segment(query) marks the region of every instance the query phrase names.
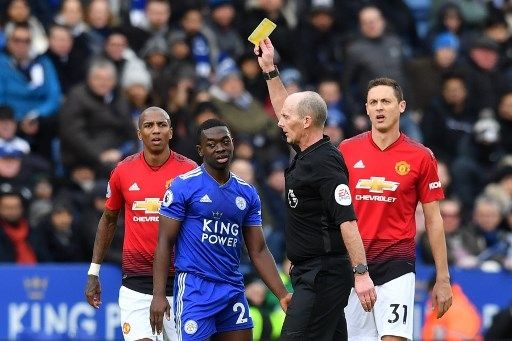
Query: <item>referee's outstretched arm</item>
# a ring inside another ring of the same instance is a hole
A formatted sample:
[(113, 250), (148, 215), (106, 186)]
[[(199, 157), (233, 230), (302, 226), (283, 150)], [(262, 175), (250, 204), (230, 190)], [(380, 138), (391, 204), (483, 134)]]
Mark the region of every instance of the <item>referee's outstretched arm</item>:
[[(352, 266), (354, 267), (358, 264), (367, 264), (363, 244), (361, 239), (356, 221), (352, 220), (341, 223), (340, 227), (343, 240), (349, 254)], [(361, 274), (354, 273), (354, 287), (355, 291), (358, 296), (362, 306), (365, 311), (370, 311), (373, 307), (377, 298), (373, 283), (369, 275), (368, 270), (365, 273)]]

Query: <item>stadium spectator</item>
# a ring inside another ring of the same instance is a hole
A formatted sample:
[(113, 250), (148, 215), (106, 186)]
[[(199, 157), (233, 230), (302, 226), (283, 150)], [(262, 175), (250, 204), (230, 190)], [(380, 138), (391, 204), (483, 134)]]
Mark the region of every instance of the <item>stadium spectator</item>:
[(509, 90), (501, 94), (497, 111), (497, 116), (499, 124), (500, 130), (500, 143), (503, 149), (509, 153), (512, 151), (512, 90)]
[(492, 112), (485, 112), (480, 114), (481, 118), (475, 123), (471, 134), (463, 137), (459, 144), (465, 148), (460, 148), (451, 165), (452, 174), (457, 175), (453, 177), (453, 194), (462, 201), (464, 212), (471, 212), (475, 198), (481, 192), (495, 170), (496, 164), (504, 154), (504, 150), (499, 143), (500, 133), (500, 125), (494, 118)]
[(280, 77), (288, 93), (290, 94), (298, 92), (303, 91), (305, 83), (302, 74), (298, 69), (289, 67), (291, 68), (286, 68), (280, 71)]
[(494, 196), (487, 194), (483, 194), (476, 198), (473, 213), (472, 228), (478, 239), (480, 244), (480, 253), (477, 255), (479, 263), (484, 270), (488, 269), (492, 271), (496, 268), (500, 269), (503, 259), (505, 258), (508, 246), (508, 242), (504, 237), (501, 225), (504, 217), (503, 213), (506, 208), (503, 207), (499, 199)]
[(69, 91), (71, 87), (85, 80), (86, 74), (86, 70), (88, 59), (86, 52), (75, 47), (75, 39), (70, 30), (66, 26), (58, 25), (52, 25), (49, 30), (49, 47), (45, 54), (52, 62), (58, 75), (60, 86), (63, 94), (66, 95)]
[(350, 119), (344, 107), (343, 95), (341, 85), (337, 79), (331, 78), (322, 78), (318, 84), (318, 92), (327, 104), (327, 118), (324, 133), (329, 136), (332, 144), (336, 146), (347, 136), (351, 135)]
[(16, 122), (13, 110), (8, 106), (0, 106), (0, 148), (18, 150), (25, 154), (30, 154), (30, 146), (28, 142), (20, 137), (16, 136), (17, 122)]
[(150, 74), (152, 80), (157, 79), (166, 69), (168, 65), (169, 59), (169, 54), (167, 40), (160, 37), (155, 37), (147, 40), (145, 44), (140, 52), (141, 59), (143, 59)]
[(179, 39), (187, 45), (188, 53), (190, 60), (194, 65), (195, 75), (199, 78), (205, 81), (210, 81), (214, 73), (214, 69), (219, 57), (219, 52), (217, 42), (213, 33), (205, 24), (200, 9), (196, 7), (191, 7), (186, 9), (180, 21), (178, 29), (171, 31), (169, 39), (172, 40)]
[(469, 94), (475, 100), (475, 110), (480, 113), (484, 109), (489, 109), (494, 111), (498, 104), (500, 94), (505, 91), (510, 81), (505, 73), (504, 68), (499, 59), (499, 46), (495, 41), (483, 35), (475, 38), (472, 42), (468, 53), (466, 77)]
[(89, 56), (90, 52), (86, 35), (88, 28), (84, 20), (83, 6), (81, 0), (62, 0), (59, 11), (55, 16), (54, 20), (57, 25), (61, 25), (67, 27), (70, 31), (73, 37), (73, 46), (72, 50), (73, 54)]
[(244, 44), (240, 35), (235, 26), (236, 12), (234, 7), (233, 0), (209, 0), (208, 4), (210, 11), (210, 20), (207, 20), (207, 24), (214, 35), (218, 45), (219, 53), (224, 54), (236, 60), (244, 53)]
[[(429, 55), (425, 57), (411, 59), (407, 63), (407, 72), (412, 95), (414, 100), (411, 103), (411, 109), (418, 111), (422, 114), (428, 114), (428, 107), (436, 97), (440, 95), (442, 91), (442, 81), (446, 73), (462, 70), (459, 55), (460, 42), (455, 34), (448, 32), (444, 32), (436, 36), (433, 43), (433, 55)], [(427, 76), (431, 81), (425, 82)], [(426, 139), (424, 141), (428, 146)]]
[(115, 67), (111, 62), (104, 60), (95, 60), (91, 65), (88, 71), (87, 82), (79, 84), (73, 88), (63, 105), (59, 116), (61, 125), (60, 130), (62, 161), (68, 171), (78, 164), (86, 164), (93, 168), (99, 176), (107, 176), (110, 171), (123, 157), (133, 152), (136, 147), (135, 130), (128, 103), (124, 96), (115, 90), (116, 80), (116, 72)]
[(219, 65), (216, 72), (216, 84), (209, 89), (212, 96), (212, 101), (218, 108), (221, 116), (230, 126), (235, 136), (246, 135), (253, 137), (259, 135), (265, 139), (277, 137), (278, 131), (273, 121), (267, 114), (259, 101), (250, 95), (246, 89), (240, 75), (240, 71), (232, 59), (226, 57)]
[(436, 9), (435, 5), (431, 7), (431, 13), (434, 17), (432, 24), (425, 40), (427, 51), (431, 51), (435, 37), (444, 32), (449, 32), (457, 36), (461, 44), (460, 51), (464, 53), (468, 50), (470, 41), (473, 35), (472, 31), (462, 13), (460, 6), (461, 2), (447, 2)]
[(117, 75), (117, 84), (121, 85), (128, 73), (141, 74), (141, 77), (145, 79), (149, 76), (145, 63), (138, 57), (130, 47), (126, 35), (121, 30), (113, 29), (106, 37), (103, 52), (101, 56), (111, 61), (116, 67)]
[(53, 199), (54, 189), (53, 185), (48, 177), (41, 176), (35, 183), (33, 191), (33, 195), (30, 201), (28, 208), (28, 218), (30, 226), (38, 226), (40, 222), (44, 219), (50, 214), (53, 207)]
[(44, 53), (48, 46), (48, 42), (45, 30), (42, 24), (36, 17), (32, 15), (29, 1), (25, 0), (9, 0), (7, 3), (5, 23), (5, 31), (8, 32), (18, 25), (26, 25), (31, 32), (32, 43), (30, 45), (30, 52), (33, 57)]
[(475, 123), (477, 119), (477, 113), (472, 103), (472, 99), (468, 92), (467, 86), (463, 75), (455, 73), (448, 73), (441, 77), (441, 91), (440, 95), (436, 96), (428, 108), (424, 113), (421, 125), (425, 145), (433, 151), (435, 155), (444, 160), (454, 160), (459, 153), (459, 149), (466, 147), (459, 141), (465, 141), (470, 137)]
[(50, 215), (35, 227), (34, 238), (35, 241), (34, 246), (37, 257), (40, 262), (86, 262), (90, 257), (90, 253), (88, 249), (83, 227), (73, 215), (73, 209), (69, 204), (56, 202), (53, 206)]
[(365, 103), (364, 92), (369, 81), (377, 77), (386, 76), (395, 79), (406, 88), (405, 59), (403, 45), (400, 39), (392, 33), (386, 31), (386, 22), (378, 8), (370, 5), (362, 7), (359, 13), (359, 21), (360, 35), (348, 43), (346, 50), (346, 57), (343, 75), (343, 89), (349, 115), (355, 120), (354, 126), (358, 132), (368, 130), (369, 123), (364, 116), (365, 111), (361, 103)]
[[(287, 2), (283, 0), (268, 1), (262, 0), (257, 0), (248, 6), (241, 17), (239, 27), (242, 37), (248, 37), (251, 33), (264, 18), (268, 18), (277, 25), (272, 33), (272, 37), (276, 53), (276, 59), (280, 60), (284, 63), (292, 65), (296, 65), (296, 61), (298, 54), (299, 41), (296, 32), (297, 14), (294, 10), (290, 11), (286, 8)], [(246, 47), (251, 49), (255, 46), (251, 45)]]
[[(333, 1), (323, 1), (313, 1), (308, 12), (298, 28), (297, 33), (300, 48), (301, 52), (297, 54), (297, 65), (306, 83), (317, 85), (320, 80), (328, 76), (334, 78), (341, 79), (344, 51), (343, 52), (344, 38), (338, 26), (335, 22)], [(314, 68), (310, 67), (315, 64)]]
[(115, 22), (115, 18), (108, 0), (91, 0), (86, 9), (85, 21), (88, 28), (85, 33), (88, 49), (94, 57), (100, 54), (103, 48), (106, 38), (111, 32)]
[[(237, 63), (241, 73), (241, 77), (243, 81), (245, 89), (261, 103), (265, 105), (265, 110), (269, 111), (268, 107), (269, 103), (268, 94), (266, 87), (265, 81), (266, 80), (262, 79), (259, 66), (257, 62), (254, 58), (252, 52), (247, 52), (238, 59)], [(270, 113), (273, 114), (271, 107), (270, 109)]]
[(55, 136), (56, 124), (54, 114), (56, 114), (60, 106), (61, 94), (59, 83), (53, 64), (47, 57), (39, 55), (34, 56), (30, 52), (33, 36), (28, 25), (24, 24), (17, 24), (7, 31), (7, 43), (6, 50), (0, 53), (0, 104), (9, 105), (14, 111), (16, 120), (19, 124), (19, 131), (30, 143), (33, 151), (47, 157), (51, 156), (51, 140)]
[(158, 39), (167, 40), (169, 35), (170, 29), (169, 24), (172, 12), (171, 2), (164, 0), (147, 0), (145, 3), (143, 16), (133, 15), (135, 11), (130, 12), (130, 20), (131, 25), (125, 25), (127, 37), (130, 42), (130, 46), (138, 53), (144, 48), (148, 41)]
[(9, 262), (19, 264), (33, 264), (37, 263), (37, 257), (34, 248), (34, 242), (32, 238), (32, 232), (24, 213), (24, 199), (20, 192), (12, 186), (4, 183), (0, 185), (0, 262)]
[[(446, 199), (440, 202), (440, 212), (443, 219), (443, 224), (446, 238), (448, 263), (463, 268), (474, 268), (479, 265), (477, 256), (481, 251), (481, 244), (474, 231), (464, 224), (460, 202), (453, 199)], [(434, 260), (426, 232), (421, 234), (419, 245), (422, 261), (427, 264), (434, 264)]]
[[(107, 184), (107, 180), (99, 180), (95, 182), (93, 187), (87, 195), (88, 200), (84, 212), (80, 215), (86, 237), (87, 250), (92, 254), (97, 226), (100, 219), (105, 209), (106, 202)], [(119, 266), (122, 264), (122, 253), (124, 234), (124, 218), (120, 217), (118, 220), (117, 227), (112, 241), (104, 259), (104, 263), (113, 263)]]

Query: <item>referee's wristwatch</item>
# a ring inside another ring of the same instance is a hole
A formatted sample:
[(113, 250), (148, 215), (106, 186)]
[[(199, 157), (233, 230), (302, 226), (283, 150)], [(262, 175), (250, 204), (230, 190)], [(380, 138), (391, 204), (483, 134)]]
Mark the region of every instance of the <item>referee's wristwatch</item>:
[(361, 275), (366, 273), (367, 271), (368, 273), (368, 265), (364, 264), (358, 264), (352, 268), (354, 274), (358, 274)]
[(274, 70), (267, 72), (263, 72), (263, 76), (265, 80), (270, 80), (274, 78), (279, 76), (280, 74), (278, 69), (276, 65), (274, 65)]

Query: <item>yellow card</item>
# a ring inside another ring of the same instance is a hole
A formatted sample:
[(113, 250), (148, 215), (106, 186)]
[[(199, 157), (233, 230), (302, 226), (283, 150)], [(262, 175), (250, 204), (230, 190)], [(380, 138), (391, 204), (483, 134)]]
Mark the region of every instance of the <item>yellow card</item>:
[(266, 18), (264, 18), (261, 22), (251, 34), (248, 38), (249, 41), (255, 45), (259, 45), (260, 42), (264, 39), (269, 36), (276, 27), (276, 24)]

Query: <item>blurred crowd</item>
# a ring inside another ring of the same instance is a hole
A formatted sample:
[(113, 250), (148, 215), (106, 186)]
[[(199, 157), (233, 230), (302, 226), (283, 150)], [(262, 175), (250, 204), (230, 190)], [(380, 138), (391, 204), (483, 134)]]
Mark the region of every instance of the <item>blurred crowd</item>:
[[(278, 262), (286, 264), (284, 252), (284, 171), (292, 154), (277, 127), (264, 80), (247, 37), (264, 17), (278, 24), (271, 36), (283, 82), (290, 93), (303, 90), (315, 90), (327, 101), (328, 117), (325, 132), (334, 144), (370, 128), (364, 107), (367, 81), (382, 76), (394, 78), (404, 87), (407, 109), (400, 120), (403, 131), (432, 149), (439, 161), (439, 173), (447, 197), (441, 204), (451, 265), (495, 271), (502, 269), (512, 270), (512, 0), (389, 0), (383, 1), (319, 0), (3, 0), (0, 7), (0, 262), (24, 263), (89, 261), (97, 223), (102, 212), (109, 173), (119, 160), (141, 149), (136, 133), (136, 121), (141, 111), (152, 104), (163, 108), (171, 114), (173, 128), (172, 149), (197, 161), (195, 128), (206, 119), (216, 117), (226, 120), (234, 135), (236, 149), (233, 171), (256, 187), (262, 199), (264, 231), (270, 248)], [(421, 262), (433, 263), (423, 226), (418, 226), (418, 257)], [(123, 232), (120, 228), (106, 260), (119, 263)], [(242, 269), (249, 279), (253, 277), (249, 262), (243, 262)]]

